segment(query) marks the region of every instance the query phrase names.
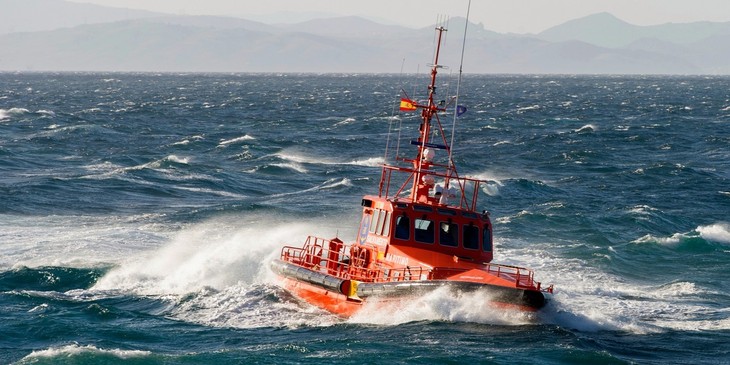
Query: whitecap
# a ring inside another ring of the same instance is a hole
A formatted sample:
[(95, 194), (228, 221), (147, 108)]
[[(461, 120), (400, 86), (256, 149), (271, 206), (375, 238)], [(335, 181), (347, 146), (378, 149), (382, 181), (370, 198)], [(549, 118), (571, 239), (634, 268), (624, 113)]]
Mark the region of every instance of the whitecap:
[(350, 165), (360, 166), (373, 167), (377, 167), (381, 166), (384, 162), (384, 159), (381, 157), (374, 157), (370, 158), (366, 159), (352, 161), (346, 164)]
[(237, 143), (245, 141), (254, 140), (255, 138), (247, 134), (246, 135), (239, 137), (227, 140), (222, 140), (218, 145), (218, 147), (223, 147), (228, 145)]
[(182, 190), (194, 192), (199, 193), (204, 193), (214, 195), (239, 199), (245, 199), (249, 197), (239, 194), (223, 191), (216, 190), (205, 188), (198, 188), (190, 187), (178, 186), (175, 188)]
[(574, 130), (574, 132), (578, 133), (582, 133), (593, 132), (598, 129), (593, 125), (591, 124), (588, 124)]
[(658, 209), (652, 207), (647, 205), (638, 205), (633, 207), (628, 211), (631, 213), (642, 215), (649, 215), (653, 213), (658, 211)]
[(8, 110), (9, 115), (10, 114), (23, 114), (31, 112), (27, 109), (23, 108), (12, 108)]
[(269, 166), (281, 167), (280, 168), (290, 169), (300, 173), (307, 173), (308, 171), (305, 167), (298, 163), (292, 162), (288, 163), (273, 163)]
[(516, 110), (518, 114), (519, 114), (523, 113), (527, 111), (540, 109), (540, 106), (538, 105), (530, 105), (532, 106), (521, 107)]
[(202, 290), (223, 290), (241, 283), (252, 284), (264, 282), (270, 272), (267, 262), (280, 253), (280, 248), (291, 241), (292, 237), (303, 240), (308, 234), (321, 235), (325, 225), (305, 221), (283, 222), (280, 217), (262, 215), (260, 216), (247, 216), (243, 222), (240, 217), (221, 217), (190, 226), (180, 231), (168, 242), (161, 247), (134, 255), (128, 256), (124, 262), (99, 279), (90, 290), (99, 291), (118, 290), (145, 295), (181, 295), (198, 292)]
[(34, 361), (43, 358), (51, 358), (62, 357), (66, 359), (74, 356), (86, 354), (99, 354), (108, 355), (122, 359), (126, 359), (144, 357), (151, 355), (150, 351), (134, 350), (110, 349), (101, 349), (91, 345), (83, 346), (75, 344), (59, 347), (33, 351), (19, 362), (23, 363), (27, 360)]
[(676, 233), (671, 236), (667, 237), (657, 237), (653, 235), (648, 234), (637, 239), (631, 242), (638, 244), (650, 243), (654, 243), (665, 246), (677, 246), (685, 239), (689, 237), (685, 234), (681, 233)]
[(8, 119), (12, 116), (19, 115), (27, 113), (29, 113), (29, 110), (24, 108), (11, 108), (9, 109), (0, 109), (0, 121), (3, 120)]
[(699, 226), (695, 229), (703, 239), (724, 244), (730, 244), (730, 224), (724, 223), (717, 223), (712, 225), (704, 226)]
[(285, 160), (298, 163), (322, 163), (322, 160), (313, 159), (303, 155), (281, 152), (279, 152), (272, 155), (279, 158)]
[(686, 296), (696, 296), (707, 293), (707, 291), (697, 287), (695, 283), (682, 281), (684, 282), (677, 282), (662, 286), (652, 292), (653, 296), (660, 299), (669, 297)]
[(176, 155), (171, 154), (161, 159), (152, 162), (137, 166), (131, 169), (152, 168), (157, 168), (161, 167), (164, 162), (170, 162), (180, 164), (188, 165), (191, 159), (192, 158), (186, 157), (180, 157)]
[(356, 120), (357, 119), (348, 117), (348, 118), (345, 119), (341, 121), (334, 124), (334, 126), (337, 126), (350, 124), (356, 121)]
[(319, 187), (320, 190), (329, 189), (342, 186), (348, 186), (346, 187), (352, 186), (352, 183), (350, 179), (346, 178), (343, 178), (339, 180), (333, 179), (329, 180)]

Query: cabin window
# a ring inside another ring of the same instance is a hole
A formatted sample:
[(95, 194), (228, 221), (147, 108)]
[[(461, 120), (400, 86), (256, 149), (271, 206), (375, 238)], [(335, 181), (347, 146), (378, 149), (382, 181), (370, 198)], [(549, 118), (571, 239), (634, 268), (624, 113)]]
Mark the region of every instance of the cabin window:
[(428, 220), (425, 216), (420, 219), (415, 219), (415, 240), (422, 243), (426, 243), (430, 244), (434, 242), (434, 221)]
[(441, 245), (454, 247), (458, 246), (458, 224), (449, 221), (447, 222), (440, 222), (439, 238), (439, 242)]
[(380, 212), (377, 223), (376, 234), (381, 235), (383, 235), (383, 231), (385, 220), (386, 220), (387, 212), (385, 211), (380, 210)]
[(465, 225), (463, 235), (463, 244), (465, 248), (469, 249), (473, 249), (475, 250), (479, 248), (479, 228), (471, 223), (469, 225)]
[(371, 221), (369, 229), (370, 233), (375, 233), (377, 228), (378, 217), (379, 217), (381, 212), (379, 209), (375, 209), (371, 217)]
[(492, 252), (493, 248), (493, 246), (491, 231), (489, 227), (490, 226), (485, 226), (483, 230), (483, 250), (486, 252)]
[(410, 234), (410, 221), (408, 217), (404, 214), (397, 217), (396, 220), (395, 238), (404, 240), (408, 240), (410, 237), (409, 232)]
[(385, 213), (384, 223), (382, 233), (382, 235), (386, 236), (390, 236), (391, 212), (387, 211)]

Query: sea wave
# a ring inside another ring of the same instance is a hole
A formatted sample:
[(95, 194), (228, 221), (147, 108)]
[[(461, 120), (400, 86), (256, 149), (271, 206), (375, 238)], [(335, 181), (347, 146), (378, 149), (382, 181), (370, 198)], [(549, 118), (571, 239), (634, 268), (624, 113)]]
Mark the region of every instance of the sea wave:
[(136, 350), (110, 349), (104, 349), (91, 345), (70, 344), (65, 346), (49, 348), (44, 350), (36, 350), (19, 361), (17, 364), (34, 364), (43, 359), (58, 359), (67, 362), (71, 359), (84, 355), (101, 355), (105, 357), (110, 357), (118, 359), (127, 360), (146, 357), (151, 355), (152, 353), (148, 351)]
[(730, 244), (730, 223), (717, 223), (712, 225), (702, 226), (698, 226), (696, 229), (700, 236), (706, 240), (715, 242), (723, 244)]
[(219, 142), (218, 147), (224, 147), (229, 145), (238, 143), (246, 141), (254, 140), (255, 138), (247, 134), (244, 135), (236, 138), (225, 140), (221, 140), (223, 141)]
[(359, 160), (355, 160), (344, 164), (359, 166), (372, 167), (377, 167), (381, 166), (384, 162), (384, 159), (381, 157), (372, 157), (370, 158), (363, 159)]
[(709, 225), (700, 226), (689, 232), (683, 232), (673, 233), (672, 235), (663, 237), (650, 234), (641, 237), (633, 241), (633, 243), (653, 243), (666, 246), (676, 247), (684, 243), (692, 243), (700, 240), (705, 244), (714, 244), (726, 245), (730, 244), (730, 224), (723, 222)]
[(325, 158), (323, 157), (312, 157), (304, 154), (288, 151), (282, 151), (272, 155), (281, 159), (294, 163), (296, 164), (287, 167), (295, 167), (303, 171), (299, 172), (306, 172), (306, 169), (300, 164), (325, 165), (351, 165), (369, 167), (380, 167), (384, 162), (384, 157), (371, 157), (362, 159), (347, 161), (339, 161), (330, 157)]
[(312, 224), (307, 222), (282, 222), (280, 218), (269, 216), (249, 216), (244, 219), (248, 223), (242, 226), (240, 217), (233, 217), (213, 219), (181, 230), (168, 242), (161, 247), (148, 251), (140, 252), (133, 257), (128, 257), (122, 264), (99, 279), (92, 289), (97, 290), (119, 290), (145, 295), (157, 295), (194, 293), (207, 288), (221, 290), (240, 282), (252, 283), (266, 273), (261, 270), (266, 270), (264, 259), (276, 251), (293, 237), (307, 237), (307, 232), (312, 230)]
[(588, 124), (574, 130), (574, 132), (579, 133), (584, 133), (593, 132), (597, 130), (597, 128), (595, 125), (591, 124)]
[(5, 109), (0, 109), (0, 121), (6, 120), (11, 118), (12, 116), (16, 116), (25, 114), (30, 113), (29, 109), (13, 107), (15, 108)]

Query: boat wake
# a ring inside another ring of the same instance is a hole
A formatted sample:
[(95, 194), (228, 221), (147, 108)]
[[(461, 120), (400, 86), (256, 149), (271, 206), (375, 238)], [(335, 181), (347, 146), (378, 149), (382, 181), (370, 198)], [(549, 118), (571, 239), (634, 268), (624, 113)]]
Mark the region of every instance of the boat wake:
[(500, 325), (523, 325), (534, 324), (537, 316), (533, 313), (517, 310), (513, 310), (495, 305), (483, 305), (492, 301), (492, 294), (487, 290), (479, 290), (471, 292), (456, 292), (446, 287), (442, 287), (426, 294), (420, 296), (415, 300), (383, 301), (372, 300), (365, 303), (364, 307), (348, 320), (349, 323), (386, 325), (398, 325), (410, 322), (421, 321), (434, 321), (461, 322)]

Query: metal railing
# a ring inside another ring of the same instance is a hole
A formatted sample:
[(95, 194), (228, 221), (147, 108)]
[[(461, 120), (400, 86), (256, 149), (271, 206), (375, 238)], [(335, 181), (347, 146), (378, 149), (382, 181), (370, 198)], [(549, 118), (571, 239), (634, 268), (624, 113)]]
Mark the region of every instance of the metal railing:
[[(346, 280), (356, 280), (364, 282), (375, 282), (379, 283), (424, 280), (444, 280), (455, 275), (469, 271), (469, 269), (460, 268), (438, 267), (428, 269), (420, 266), (395, 268), (388, 268), (368, 265), (359, 257), (350, 257), (351, 245), (340, 244), (340, 249), (335, 252), (330, 250), (332, 240), (309, 236), (303, 247), (284, 246), (281, 250), (281, 260), (315, 271), (325, 273)], [(515, 266), (486, 263), (484, 269), (488, 273), (513, 283), (516, 287), (525, 288), (535, 288), (552, 293), (552, 286), (543, 290), (540, 282), (534, 282), (534, 274), (532, 270)], [(373, 256), (370, 260), (376, 260)]]

